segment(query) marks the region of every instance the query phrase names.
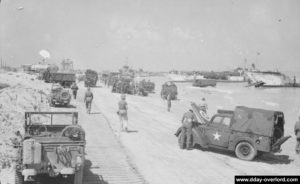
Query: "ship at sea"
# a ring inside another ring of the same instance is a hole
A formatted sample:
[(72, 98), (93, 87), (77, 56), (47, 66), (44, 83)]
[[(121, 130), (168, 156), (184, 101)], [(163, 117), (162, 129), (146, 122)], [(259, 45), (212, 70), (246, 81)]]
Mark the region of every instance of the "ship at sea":
[(250, 70), (245, 72), (245, 77), (249, 84), (248, 86), (263, 87), (300, 87), (300, 86), (299, 82), (298, 84), (295, 77), (292, 79), (284, 74), (280, 72), (276, 71), (264, 71), (254, 70)]
[(168, 73), (167, 76), (171, 81), (176, 82), (191, 82), (197, 79), (204, 79), (203, 75), (201, 75), (196, 73), (184, 72), (172, 71)]

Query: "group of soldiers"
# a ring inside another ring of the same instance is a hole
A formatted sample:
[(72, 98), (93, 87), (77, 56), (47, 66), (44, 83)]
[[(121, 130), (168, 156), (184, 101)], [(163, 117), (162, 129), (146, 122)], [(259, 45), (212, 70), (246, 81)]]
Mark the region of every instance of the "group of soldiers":
[[(118, 109), (117, 114), (119, 115), (120, 123), (120, 132), (123, 131), (129, 132), (128, 131), (128, 118), (127, 114), (128, 106), (126, 100), (126, 95), (124, 94), (121, 95), (121, 99), (118, 103)], [(91, 112), (91, 107), (94, 96), (92, 92), (90, 87), (87, 87), (87, 89), (84, 96), (84, 101), (87, 113), (90, 114)], [(73, 83), (71, 87), (73, 98), (76, 99), (77, 95), (77, 90), (78, 92), (79, 88), (76, 83)]]
[[(93, 94), (90, 88), (91, 87), (87, 87), (87, 91), (85, 93), (84, 97), (84, 101), (86, 108), (87, 113), (90, 114), (91, 110), (91, 106), (93, 99)], [(73, 98), (76, 99), (77, 97), (77, 92), (79, 89), (79, 88), (75, 82), (71, 85), (72, 95), (73, 93)]]
[[(183, 149), (191, 150), (192, 148), (192, 134), (193, 122), (196, 122), (197, 120), (194, 113), (192, 109), (190, 109), (185, 113), (184, 113), (182, 118), (181, 121), (182, 125), (181, 130), (181, 135), (179, 141), (180, 148)], [(120, 132), (124, 131), (128, 132), (128, 115), (127, 113), (128, 109), (128, 105), (126, 101), (126, 96), (125, 94), (121, 94), (121, 99), (118, 103), (118, 109), (117, 113), (119, 117), (120, 121)], [(297, 154), (300, 154), (300, 110), (299, 113), (299, 120), (295, 123), (294, 132), (296, 136), (296, 141), (297, 141), (295, 150)], [(84, 100), (87, 111), (87, 113), (91, 113), (91, 106), (93, 99), (93, 94), (91, 91), (90, 87), (88, 87), (86, 92), (85, 93)], [(199, 106), (202, 112), (207, 113), (208, 107), (206, 103), (206, 99), (202, 97), (202, 101)], [(74, 99), (76, 99), (78, 89), (79, 89), (75, 82), (71, 87), (73, 94)], [(169, 94), (167, 97), (167, 111), (170, 112), (171, 108), (171, 97)]]

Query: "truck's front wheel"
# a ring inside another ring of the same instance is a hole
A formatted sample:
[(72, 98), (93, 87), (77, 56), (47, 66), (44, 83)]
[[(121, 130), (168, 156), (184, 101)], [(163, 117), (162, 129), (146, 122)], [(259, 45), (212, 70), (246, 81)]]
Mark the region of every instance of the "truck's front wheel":
[(235, 153), (237, 157), (243, 160), (247, 160), (248, 161), (253, 160), (257, 153), (257, 151), (249, 142), (243, 141), (239, 143), (238, 143), (235, 149)]

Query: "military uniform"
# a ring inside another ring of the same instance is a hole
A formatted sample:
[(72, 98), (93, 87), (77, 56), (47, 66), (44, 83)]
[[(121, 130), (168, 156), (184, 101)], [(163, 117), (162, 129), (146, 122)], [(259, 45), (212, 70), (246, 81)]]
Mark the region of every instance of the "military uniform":
[(89, 113), (91, 108), (91, 104), (93, 99), (93, 93), (92, 92), (88, 90), (89, 91), (86, 91), (84, 99), (86, 106), (87, 112)]
[(127, 105), (127, 101), (126, 103), (125, 98), (121, 99), (118, 103), (118, 107), (119, 107), (118, 113), (120, 120), (120, 131), (123, 131), (125, 129), (127, 132), (128, 128), (128, 121), (127, 108), (128, 110)]
[(78, 87), (76, 84), (73, 84), (71, 87), (73, 94), (74, 99), (76, 99), (77, 95), (77, 92), (79, 88)]
[(193, 122), (197, 121), (196, 120), (196, 118), (193, 112), (189, 111), (183, 115), (182, 121), (182, 125), (181, 134), (179, 139), (180, 148), (183, 149), (186, 147), (186, 149), (191, 149), (192, 147), (192, 132)]
[(300, 154), (300, 120), (298, 120), (295, 125), (294, 132), (295, 130), (296, 140), (297, 140), (296, 147), (295, 149), (297, 154)]
[(168, 112), (170, 112), (171, 106), (171, 96), (170, 93), (167, 97), (167, 108)]

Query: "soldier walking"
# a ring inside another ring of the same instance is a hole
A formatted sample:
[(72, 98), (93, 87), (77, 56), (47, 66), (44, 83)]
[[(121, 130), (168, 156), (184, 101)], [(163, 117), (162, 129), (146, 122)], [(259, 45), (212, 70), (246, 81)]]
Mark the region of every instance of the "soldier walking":
[(79, 88), (78, 87), (76, 83), (77, 82), (74, 82), (71, 87), (71, 89), (73, 93), (73, 97), (75, 100), (77, 96), (77, 92)]
[(128, 117), (127, 113), (128, 107), (126, 100), (126, 96), (127, 95), (123, 94), (121, 95), (121, 99), (118, 103), (118, 112), (117, 112), (119, 116), (120, 122), (120, 132), (126, 130), (124, 131), (128, 132)]
[(84, 100), (86, 107), (87, 113), (90, 114), (91, 110), (91, 106), (93, 99), (93, 93), (91, 91), (90, 87), (88, 87), (86, 92), (85, 93)]
[(194, 114), (192, 109), (191, 109), (183, 115), (182, 120), (182, 126), (180, 138), (179, 142), (181, 150), (185, 148), (184, 144), (185, 145), (187, 150), (191, 150), (192, 148), (192, 132), (193, 122), (197, 121), (196, 120), (196, 118)]
[(300, 116), (299, 114), (299, 118), (298, 120), (295, 124), (294, 130), (295, 132), (297, 144), (296, 142), (296, 149), (295, 147), (296, 154), (298, 154), (299, 156), (300, 152)]

